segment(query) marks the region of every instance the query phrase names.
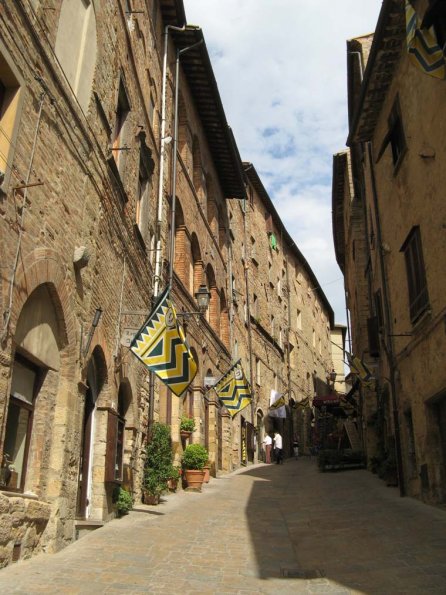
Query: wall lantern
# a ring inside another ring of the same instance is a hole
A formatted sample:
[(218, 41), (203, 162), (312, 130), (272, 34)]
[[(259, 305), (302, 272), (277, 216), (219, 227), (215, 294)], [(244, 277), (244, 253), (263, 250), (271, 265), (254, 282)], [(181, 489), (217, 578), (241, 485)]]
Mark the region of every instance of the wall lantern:
[(210, 301), (210, 297), (211, 295), (206, 285), (201, 284), (198, 290), (195, 294), (195, 296), (198, 306), (200, 312), (203, 313), (208, 309)]
[(102, 313), (103, 312), (101, 308), (97, 308), (95, 312), (94, 316), (88, 336), (86, 344), (82, 352), (84, 357), (86, 356), (90, 348), (91, 343), (95, 330), (99, 323)]
[(330, 381), (334, 384), (336, 380), (337, 374), (335, 370), (333, 369), (332, 369), (328, 376), (329, 380)]

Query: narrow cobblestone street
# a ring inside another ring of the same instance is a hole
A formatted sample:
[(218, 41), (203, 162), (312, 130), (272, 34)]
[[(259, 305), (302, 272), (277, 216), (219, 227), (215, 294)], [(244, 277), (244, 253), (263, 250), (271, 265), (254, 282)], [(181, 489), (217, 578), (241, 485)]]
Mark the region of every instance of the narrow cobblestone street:
[(1, 594), (61, 593), (65, 594), (106, 593), (332, 593), (399, 594), (446, 593), (446, 512), (407, 498), (401, 500), (396, 489), (387, 487), (375, 476), (364, 470), (320, 474), (314, 459), (287, 460), (283, 466), (258, 465), (209, 482), (201, 494), (183, 492), (169, 496), (157, 507), (139, 507), (128, 516), (110, 523), (55, 555), (40, 555), (29, 561), (23, 561), (0, 571), (0, 590)]

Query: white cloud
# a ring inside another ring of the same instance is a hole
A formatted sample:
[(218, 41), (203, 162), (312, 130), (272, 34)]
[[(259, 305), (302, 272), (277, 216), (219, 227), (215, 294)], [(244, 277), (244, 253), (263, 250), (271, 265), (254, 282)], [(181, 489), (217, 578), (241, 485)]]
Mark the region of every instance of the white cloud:
[(335, 3), (329, 0), (184, 0), (188, 22), (202, 26), (228, 121), (232, 128), (243, 160), (251, 161), (259, 173), (288, 231), (311, 266), (335, 311), (337, 322), (346, 322), (341, 274), (334, 257), (331, 226), (331, 179), (332, 155), (344, 147), (347, 134), (346, 63), (346, 39), (374, 31), (381, 4), (381, 0), (339, 0)]

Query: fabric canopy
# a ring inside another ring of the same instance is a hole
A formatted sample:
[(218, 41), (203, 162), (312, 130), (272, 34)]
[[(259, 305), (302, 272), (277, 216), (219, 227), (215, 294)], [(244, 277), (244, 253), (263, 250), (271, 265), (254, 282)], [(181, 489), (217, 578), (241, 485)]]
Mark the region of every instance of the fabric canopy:
[(340, 398), (338, 394), (336, 393), (329, 393), (323, 396), (318, 396), (314, 397), (313, 402), (313, 406), (318, 407), (334, 405), (339, 405), (340, 403)]

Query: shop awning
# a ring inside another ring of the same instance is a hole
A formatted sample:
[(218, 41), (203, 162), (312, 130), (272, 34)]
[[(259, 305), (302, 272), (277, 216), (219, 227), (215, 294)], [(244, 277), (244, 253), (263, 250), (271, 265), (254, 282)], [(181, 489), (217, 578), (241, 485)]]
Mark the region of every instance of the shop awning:
[(332, 405), (336, 406), (340, 405), (340, 396), (336, 393), (329, 393), (323, 396), (317, 396), (313, 398), (313, 406), (317, 407), (328, 406)]

